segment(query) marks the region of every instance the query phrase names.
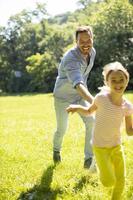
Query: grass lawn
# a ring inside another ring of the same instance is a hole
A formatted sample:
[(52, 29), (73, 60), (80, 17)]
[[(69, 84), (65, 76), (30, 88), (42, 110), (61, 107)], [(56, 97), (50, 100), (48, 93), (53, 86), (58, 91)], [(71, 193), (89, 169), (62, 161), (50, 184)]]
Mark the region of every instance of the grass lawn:
[[(98, 179), (97, 173), (92, 173), (83, 168), (84, 154), (83, 155), (84, 141), (84, 127), (81, 120), (77, 114), (70, 115), (69, 128), (65, 137), (63, 145), (62, 154), (63, 159), (61, 164), (55, 167), (52, 160), (52, 143), (54, 131), (56, 126), (55, 121), (55, 116), (53, 104), (53, 98), (52, 94), (25, 94), (27, 95), (9, 96), (0, 96), (0, 200), (110, 200), (110, 190), (105, 189), (101, 184)], [(122, 200), (133, 200), (133, 137), (127, 137), (123, 130), (123, 143), (125, 151), (127, 173), (126, 177), (126, 185)], [(133, 93), (126, 93), (127, 98), (133, 102)]]

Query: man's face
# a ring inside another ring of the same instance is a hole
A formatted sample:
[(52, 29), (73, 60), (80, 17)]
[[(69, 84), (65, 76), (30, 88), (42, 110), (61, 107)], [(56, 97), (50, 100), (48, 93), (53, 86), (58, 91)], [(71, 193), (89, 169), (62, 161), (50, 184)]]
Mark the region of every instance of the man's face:
[(76, 41), (77, 45), (79, 48), (81, 52), (84, 56), (87, 56), (90, 52), (93, 45), (93, 39), (91, 34), (89, 33), (91, 32), (83, 32), (79, 33)]

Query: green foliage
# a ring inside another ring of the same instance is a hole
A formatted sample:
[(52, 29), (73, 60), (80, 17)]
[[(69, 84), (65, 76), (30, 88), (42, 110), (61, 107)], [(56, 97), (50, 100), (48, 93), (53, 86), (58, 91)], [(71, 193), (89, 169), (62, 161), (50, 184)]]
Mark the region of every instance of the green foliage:
[[(93, 5), (93, 10), (97, 8), (97, 12), (92, 12), (92, 8), (87, 8), (88, 11), (91, 15), (89, 22), (93, 26), (94, 34), (94, 40), (95, 46), (97, 53), (96, 57), (95, 68), (103, 67), (104, 65), (108, 63), (116, 60), (121, 62), (129, 71), (130, 72), (132, 78), (133, 72), (133, 53), (132, 55), (133, 47), (133, 40), (132, 42), (133, 34), (133, 8), (129, 3), (127, 0), (121, 1), (123, 0), (109, 0), (111, 1), (101, 3), (96, 5)], [(101, 81), (100, 79), (102, 79), (101, 73), (96, 73), (100, 70), (94, 70), (98, 77), (97, 76), (97, 80), (99, 76), (99, 83), (96, 80), (96, 86), (97, 85), (100, 85)], [(91, 82), (96, 79), (95, 78), (95, 74), (93, 72), (92, 75), (89, 80), (89, 82)], [(129, 84), (129, 89), (133, 89), (132, 81), (132, 79)], [(89, 13), (88, 16), (89, 18)]]
[(46, 51), (48, 52), (52, 52), (57, 62), (60, 62), (60, 59), (64, 53), (64, 49), (65, 47), (73, 42), (73, 36), (70, 30), (70, 34), (68, 31), (69, 26), (62, 25), (61, 29), (60, 26), (61, 25), (53, 25), (51, 28), (48, 24), (45, 34), (44, 39), (43, 38), (39, 44), (40, 50), (42, 53)]
[[(133, 44), (130, 40), (131, 37), (132, 39), (133, 32), (132, 28), (133, 24), (133, 19), (132, 15), (133, 11), (133, 7), (125, 0), (123, 1), (119, 0), (117, 1), (111, 1), (111, 2), (106, 4), (106, 3), (101, 4), (101, 8), (97, 13), (92, 23), (94, 23), (94, 27), (93, 25), (95, 36), (95, 40), (99, 61), (100, 64), (103, 63), (102, 60), (107, 63), (113, 60), (119, 60), (124, 64), (128, 65), (131, 59), (131, 54), (133, 46)], [(131, 49), (131, 51), (128, 50)]]
[[(133, 86), (133, 31), (133, 9), (132, 2), (127, 0), (108, 0), (104, 1), (100, 0), (97, 1), (83, 0), (78, 2), (82, 6), (73, 13), (67, 12), (62, 15), (58, 15), (53, 18), (53, 17), (48, 16), (45, 3), (43, 4), (37, 4), (36, 8), (32, 11), (24, 10), (9, 19), (7, 27), (0, 27), (0, 90), (7, 92), (41, 91), (45, 92), (49, 92), (53, 91), (54, 82), (57, 74), (57, 68), (62, 57), (65, 51), (75, 43), (74, 34), (76, 27), (81, 24), (90, 25), (93, 27), (94, 35), (94, 46), (97, 52), (94, 67), (88, 81), (88, 88), (92, 91), (96, 91), (98, 86), (101, 86), (102, 80), (101, 72), (104, 65), (115, 60), (119, 61), (128, 69), (131, 78), (128, 89), (132, 90)], [(21, 78), (17, 79), (14, 75), (16, 70), (21, 72)], [(36, 57), (40, 54), (40, 58)]]
[(57, 76), (53, 73), (56, 73), (55, 60), (53, 55), (49, 53), (46, 52), (42, 55), (41, 56), (38, 52), (36, 55), (32, 55), (32, 56), (27, 58), (27, 60), (29, 64), (26, 68), (28, 73), (30, 74), (31, 80), (29, 84), (29, 86), (28, 90), (33, 92), (37, 91), (41, 91), (50, 92), (52, 89), (54, 85), (55, 81), (55, 76)]
[(52, 17), (48, 18), (48, 23), (51, 24), (56, 24), (60, 25), (64, 24), (68, 22), (69, 18), (71, 15), (71, 13), (69, 12), (65, 12), (67, 13), (62, 14)]
[[(0, 145), (1, 143), (0, 152), (1, 163), (0, 172), (0, 200), (31, 200), (29, 199), (38, 200), (62, 200), (60, 199), (67, 200), (105, 200), (110, 199), (110, 190), (102, 186), (98, 178), (98, 173), (93, 173), (83, 168), (84, 156), (83, 150), (84, 148), (84, 128), (81, 118), (76, 114), (69, 116), (70, 121), (69, 125), (70, 125), (64, 140), (62, 152), (62, 162), (60, 165), (54, 166), (52, 159), (52, 144), (53, 136), (56, 124), (55, 115), (53, 107), (53, 99), (52, 94), (28, 94), (18, 96), (0, 96), (0, 103), (1, 110), (0, 121)], [(131, 200), (133, 197), (133, 188), (132, 184), (133, 176), (133, 149), (132, 151), (133, 142), (132, 137), (127, 137), (123, 131), (123, 136), (122, 136), (126, 160), (126, 186), (121, 200)], [(129, 100), (133, 101), (133, 93), (125, 94)]]

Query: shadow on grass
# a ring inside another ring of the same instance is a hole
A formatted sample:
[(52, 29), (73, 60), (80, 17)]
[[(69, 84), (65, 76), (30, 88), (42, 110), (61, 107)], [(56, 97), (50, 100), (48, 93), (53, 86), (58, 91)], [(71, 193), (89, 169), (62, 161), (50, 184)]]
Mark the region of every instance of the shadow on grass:
[(91, 179), (91, 176), (85, 176), (81, 177), (81, 178), (76, 184), (74, 188), (73, 188), (75, 193), (79, 193), (77, 192), (82, 191), (83, 187), (87, 184), (91, 185), (93, 187), (97, 187), (98, 185), (97, 181)]
[(50, 165), (44, 172), (39, 185), (36, 185), (32, 188), (26, 192), (24, 193), (23, 191), (17, 199), (18, 200), (56, 200), (57, 198), (57, 196), (60, 192), (61, 194), (61, 188), (56, 188), (55, 190), (51, 189), (51, 184), (52, 182), (54, 169), (56, 168), (56, 165)]
[[(60, 195), (60, 198), (63, 192), (63, 189), (59, 187), (54, 189), (52, 189), (51, 184), (53, 180), (54, 169), (56, 169), (56, 165), (52, 165), (54, 164), (51, 165), (50, 164), (44, 172), (41, 179), (40, 184), (36, 185), (32, 188), (25, 192), (22, 192), (18, 198), (16, 199), (19, 200), (55, 200), (57, 199), (57, 195)], [(73, 190), (75, 194), (82, 190), (83, 188), (86, 184), (90, 184), (94, 187), (98, 186), (97, 185), (97, 183), (92, 181), (90, 176), (84, 176), (79, 180), (78, 180), (72, 190)]]
[(85, 177), (87, 176), (85, 176), (81, 177), (81, 178), (76, 184), (74, 188), (73, 188), (76, 194), (78, 191), (81, 191), (86, 183), (89, 182), (87, 178)]

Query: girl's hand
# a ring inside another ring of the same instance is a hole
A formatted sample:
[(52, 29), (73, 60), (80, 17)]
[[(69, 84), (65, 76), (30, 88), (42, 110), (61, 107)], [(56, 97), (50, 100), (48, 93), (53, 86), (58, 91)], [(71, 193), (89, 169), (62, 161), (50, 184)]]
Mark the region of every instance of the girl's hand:
[(66, 110), (68, 113), (72, 113), (77, 112), (77, 111), (79, 107), (78, 105), (69, 105), (66, 109)]

